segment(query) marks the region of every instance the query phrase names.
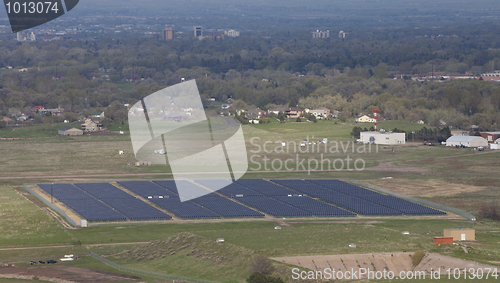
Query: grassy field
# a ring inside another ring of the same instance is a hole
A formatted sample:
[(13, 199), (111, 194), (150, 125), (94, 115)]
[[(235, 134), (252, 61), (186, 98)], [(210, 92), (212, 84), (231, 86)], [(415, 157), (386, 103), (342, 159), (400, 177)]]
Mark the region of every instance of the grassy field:
[[(291, 123), (283, 124), (275, 123), (259, 125), (243, 125), (249, 160), (249, 171), (245, 177), (252, 178), (257, 175), (250, 171), (302, 170), (315, 169), (353, 169), (356, 160), (363, 160), (356, 163), (357, 168), (372, 167), (387, 161), (403, 161), (435, 157), (457, 155), (474, 155), (478, 152), (441, 147), (418, 146), (376, 147), (355, 144), (349, 135), (354, 123), (335, 123), (331, 121), (320, 121), (316, 123)], [(134, 174), (167, 173), (171, 172), (169, 166), (158, 165), (137, 167), (128, 165), (136, 161), (128, 134), (113, 136), (93, 136), (59, 137), (53, 136), (60, 125), (54, 124), (52, 130), (41, 130), (44, 126), (33, 126), (30, 135), (52, 135), (52, 137), (23, 140), (0, 140), (0, 152), (3, 161), (0, 165), (0, 178), (4, 179), (6, 184), (21, 184), (31, 180), (35, 182), (59, 182), (59, 177), (47, 178), (47, 176), (72, 176), (77, 175), (81, 178), (99, 178), (91, 175), (117, 175), (103, 177), (110, 179), (124, 179), (118, 174)], [(357, 172), (334, 172), (318, 174), (318, 177), (334, 177), (348, 176), (361, 179), (366, 174), (370, 177), (384, 177), (382, 173)], [(300, 141), (309, 137), (310, 141), (320, 140), (325, 137), (329, 139), (329, 145), (299, 147)], [(285, 177), (293, 176), (308, 177), (310, 173), (290, 172), (278, 173), (278, 175)], [(399, 128), (410, 128), (416, 124), (389, 121)], [(124, 130), (126, 125), (111, 125), (114, 131)], [(267, 172), (264, 176), (275, 178), (275, 172)], [(281, 142), (286, 142), (286, 148), (281, 149)], [(125, 151), (124, 156), (117, 153), (121, 150)], [(284, 166), (287, 159), (293, 160)], [(26, 180), (18, 179), (24, 177), (30, 177)], [(351, 159), (348, 167), (347, 158)], [(22, 136), (29, 133), (18, 133)], [(133, 175), (125, 178), (135, 178)]]
[(70, 234), (58, 224), (46, 213), (37, 206), (26, 199), (10, 187), (0, 186), (0, 232), (0, 247), (15, 247), (38, 246), (63, 245), (70, 245), (75, 241)]
[[(282, 222), (258, 221), (207, 223), (110, 223), (77, 230), (65, 230), (42, 210), (15, 191), (12, 186), (37, 182), (77, 182), (134, 179), (166, 179), (169, 175), (155, 176), (150, 174), (171, 172), (168, 166), (127, 166), (127, 162), (135, 162), (129, 135), (101, 136), (56, 137), (57, 129), (65, 125), (39, 126), (29, 128), (1, 129), (0, 135), (13, 134), (34, 139), (0, 141), (2, 161), (0, 168), (0, 199), (0, 249), (16, 247), (63, 246), (42, 249), (0, 250), (0, 262), (25, 262), (37, 258), (43, 259), (56, 258), (67, 253), (84, 255), (83, 259), (71, 265), (107, 271), (116, 271), (85, 255), (91, 250), (109, 257), (126, 266), (159, 272), (230, 282), (242, 281), (248, 276), (247, 263), (252, 255), (277, 256), (404, 251), (423, 249), (433, 252), (445, 252), (444, 248), (432, 245), (432, 237), (442, 235), (442, 229), (462, 226), (470, 228), (471, 224), (462, 220), (444, 219), (367, 218), (324, 220), (312, 219), (306, 220), (286, 219), (282, 230), (273, 229)], [(500, 163), (499, 153), (482, 154), (464, 149), (457, 149), (440, 146), (432, 147), (417, 144), (384, 148), (379, 147), (378, 151), (359, 153), (357, 145), (353, 154), (350, 146), (345, 152), (340, 145), (339, 151), (316, 152), (300, 152), (299, 142), (307, 138), (312, 141), (328, 138), (329, 142), (348, 143), (352, 146), (351, 129), (357, 124), (320, 121), (316, 123), (276, 123), (243, 126), (249, 155), (259, 155), (272, 159), (285, 160), (289, 158), (320, 159), (322, 153), (324, 158), (362, 158), (369, 168), (384, 162), (394, 162), (398, 166), (410, 166), (429, 169), (425, 171), (361, 171), (317, 172), (273, 172), (255, 172), (265, 169), (262, 160), (251, 164), (245, 178), (349, 178), (369, 181), (388, 176), (400, 180), (402, 185), (427, 180), (440, 180), (452, 184), (465, 184), (479, 187), (473, 192), (465, 191), (455, 195), (425, 197), (430, 200), (476, 213), (482, 204), (493, 203), (500, 195), (498, 170)], [(473, 252), (466, 255), (461, 249), (453, 248), (448, 255), (483, 262), (500, 259), (500, 225), (486, 219), (484, 223), (476, 223), (478, 245), (471, 245)], [(396, 121), (380, 122), (378, 127), (391, 130), (395, 127), (409, 131), (421, 129), (422, 125)], [(126, 130), (126, 125), (112, 125), (112, 131)], [(281, 142), (287, 142), (289, 152), (280, 152)], [(224, 246), (215, 245), (214, 240), (221, 237), (225, 239)], [(348, 248), (348, 243), (357, 243), (357, 249)], [(281, 266), (280, 270), (287, 276), (288, 267)], [(136, 243), (128, 245), (104, 245), (117, 243)], [(401, 235), (402, 230), (410, 231), (411, 235)], [(125, 155), (118, 155), (119, 150), (125, 151)], [(154, 242), (144, 245), (136, 242)]]

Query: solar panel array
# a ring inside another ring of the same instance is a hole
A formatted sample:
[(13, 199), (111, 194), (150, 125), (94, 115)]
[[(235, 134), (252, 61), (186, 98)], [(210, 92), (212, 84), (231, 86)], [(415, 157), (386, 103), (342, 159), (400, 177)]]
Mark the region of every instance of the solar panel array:
[(71, 184), (38, 184), (39, 187), (50, 195), (52, 191), (52, 196), (61, 202), (84, 218), (90, 221), (101, 221), (122, 220), (126, 220), (125, 217), (108, 206), (89, 195)]
[(366, 189), (338, 180), (313, 180), (309, 181), (337, 191), (346, 193), (377, 204), (399, 211), (406, 215), (442, 215), (446, 214), (445, 212), (428, 207), (393, 196), (381, 194), (370, 190)]
[[(177, 189), (174, 181), (155, 181), (151, 182), (137, 181), (129, 182), (117, 182), (122, 186), (140, 195), (159, 206), (169, 211), (182, 218), (218, 218), (223, 217), (234, 218), (257, 217), (264, 217), (264, 215), (242, 205), (213, 193), (188, 201), (181, 202), (177, 193)], [(197, 186), (197, 185), (183, 181), (185, 186)]]
[[(447, 213), (393, 196), (386, 195), (337, 180), (275, 180), (269, 181), (254, 179), (241, 179), (233, 183), (227, 180), (197, 180), (196, 184), (185, 181), (183, 185), (190, 186), (197, 191), (203, 188), (214, 189), (227, 185), (215, 193), (211, 193), (188, 201), (181, 202), (174, 181), (125, 181), (118, 184), (149, 201), (181, 218), (224, 218), (265, 217), (262, 213), (249, 208), (250, 207), (276, 217), (343, 216), (355, 216), (353, 212), (364, 215), (439, 215)], [(109, 183), (80, 183), (75, 185), (69, 184), (38, 184), (40, 188), (57, 199), (89, 221), (95, 221), (157, 219), (170, 219), (171, 216)]]
[(272, 180), (274, 182), (311, 196), (315, 197), (363, 215), (438, 215), (447, 213), (405, 200), (392, 196), (386, 195), (337, 180), (311, 180), (307, 181), (299, 180)]
[(134, 220), (161, 219), (171, 219), (171, 216), (135, 197), (108, 183), (80, 183), (74, 185), (76, 186), (90, 195), (98, 199), (123, 215), (129, 219)]
[[(352, 213), (299, 194), (290, 190), (263, 180), (249, 180), (240, 180), (221, 189), (218, 192), (234, 199), (249, 206), (253, 207), (263, 212), (276, 217), (297, 217), (320, 216), (356, 216)], [(197, 182), (211, 188), (215, 188), (223, 181), (213, 180), (197, 180)]]

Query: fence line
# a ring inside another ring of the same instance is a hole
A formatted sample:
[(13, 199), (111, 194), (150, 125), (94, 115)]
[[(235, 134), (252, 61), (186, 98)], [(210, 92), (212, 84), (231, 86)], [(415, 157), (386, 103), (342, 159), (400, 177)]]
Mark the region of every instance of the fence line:
[(64, 217), (65, 217), (65, 219), (75, 227), (76, 227), (80, 225), (80, 223), (78, 223), (70, 217), (62, 210), (52, 203), (44, 198), (29, 187), (28, 185), (24, 184), (23, 186), (25, 190), (26, 190), (48, 206), (52, 209), (56, 211)]
[(101, 256), (91, 251), (90, 252), (91, 256), (102, 262), (107, 265), (119, 270), (135, 274), (153, 277), (165, 279), (170, 280), (179, 280), (184, 282), (203, 283), (219, 283), (219, 282), (200, 279), (192, 278), (184, 276), (180, 276), (160, 273), (151, 271), (147, 271), (139, 269), (128, 267), (122, 266), (116, 263), (104, 258)]
[(416, 203), (444, 211), (456, 214), (465, 218), (472, 221), (475, 217), (475, 216), (467, 212), (460, 210), (456, 208), (450, 207), (432, 202), (422, 199), (394, 192), (360, 181), (347, 178), (346, 177), (346, 181), (353, 184), (364, 187), (386, 194), (390, 195), (410, 201)]

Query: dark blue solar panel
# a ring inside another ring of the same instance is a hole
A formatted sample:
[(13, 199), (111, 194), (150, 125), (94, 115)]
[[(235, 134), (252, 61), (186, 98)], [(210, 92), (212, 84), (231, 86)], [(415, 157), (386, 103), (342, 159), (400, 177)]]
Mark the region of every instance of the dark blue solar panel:
[(264, 217), (264, 215), (258, 212), (253, 210), (233, 201), (220, 196), (213, 193), (191, 200), (194, 202), (206, 208), (219, 214), (224, 217), (236, 218), (249, 217)]
[(81, 183), (75, 185), (105, 203), (131, 220), (152, 219), (172, 219), (169, 215), (123, 191), (109, 183)]
[(259, 192), (272, 198), (290, 205), (300, 209), (311, 213), (316, 216), (355, 216), (355, 214), (314, 199), (302, 195), (296, 192), (264, 180), (246, 179), (237, 180), (237, 183), (245, 186), (252, 190)]
[(85, 199), (92, 198), (92, 197), (71, 184), (38, 184), (39, 187), (43, 190), (50, 195), (52, 190), (52, 196), (59, 200), (62, 199)]
[(87, 220), (90, 221), (102, 221), (123, 220), (127, 220), (124, 216), (120, 214), (116, 211), (107, 206), (93, 198), (89, 199), (70, 199), (62, 200), (63, 203)]
[(122, 220), (127, 220), (124, 216), (119, 213), (71, 184), (38, 184), (39, 187), (50, 195), (52, 190), (52, 195), (61, 202), (81, 216), (89, 221), (99, 221)]
[(273, 198), (303, 210), (311, 213), (316, 216), (356, 216), (356, 214), (350, 212), (333, 206), (314, 199), (310, 198), (306, 196), (274, 196)]
[[(213, 193), (211, 193), (204, 196), (191, 200), (189, 200), (215, 213), (224, 217), (263, 217), (264, 215), (235, 202)], [(174, 181), (156, 181), (152, 182), (140, 181), (132, 181), (130, 182), (118, 182), (119, 184), (132, 191), (143, 196), (143, 197), (158, 198), (158, 196), (162, 196), (165, 198), (174, 196), (178, 198), (178, 196), (171, 191), (177, 191)], [(168, 192), (169, 196), (165, 195), (164, 192)], [(160, 203), (167, 203), (165, 202), (157, 201)], [(205, 213), (201, 216), (206, 216)], [(211, 218), (214, 215), (210, 214)], [(169, 190), (165, 189), (169, 187)], [(181, 209), (178, 206), (177, 209)]]
[(354, 196), (374, 196), (381, 195), (380, 193), (357, 186), (338, 180), (307, 180), (307, 181), (324, 187), (330, 189), (349, 195)]
[(179, 197), (172, 197), (166, 198), (161, 199), (157, 198), (153, 199), (150, 199), (150, 201), (163, 208), (173, 213), (181, 218), (219, 218), (219, 215), (191, 201), (187, 201), (181, 202)]
[[(263, 196), (262, 194), (255, 191), (247, 188), (237, 183), (232, 183), (224, 187), (216, 192), (218, 192), (225, 195), (230, 197), (234, 197), (238, 195), (251, 196), (249, 195), (258, 196)], [(214, 180), (196, 180), (196, 182), (211, 189), (217, 189), (219, 184), (226, 184), (226, 181)]]
[(235, 182), (262, 194), (269, 196), (286, 196), (290, 195), (297, 194), (296, 192), (290, 190), (272, 183), (268, 182), (264, 180), (256, 179), (241, 179)]
[(102, 199), (107, 199), (128, 198), (134, 198), (133, 196), (119, 189), (111, 184), (107, 183), (78, 183), (74, 185), (97, 198)]
[(311, 196), (315, 197), (338, 206), (363, 215), (401, 215), (402, 212), (373, 203), (357, 197), (344, 194), (334, 190), (328, 189), (312, 183), (300, 180), (271, 180), (274, 182)]
[(310, 180), (308, 181), (333, 190), (363, 199), (370, 202), (396, 210), (404, 214), (411, 215), (442, 215), (447, 213), (434, 209), (393, 196), (383, 194), (363, 188), (338, 180)]
[(281, 202), (263, 195), (261, 196), (252, 196), (236, 197), (235, 200), (255, 208), (261, 211), (276, 217), (302, 217), (313, 216), (313, 214), (309, 212), (302, 210), (287, 204)]
[(158, 198), (159, 196), (166, 197), (172, 196), (176, 196), (176, 194), (168, 190), (167, 189), (152, 182), (146, 181), (121, 181), (116, 183), (120, 185), (138, 195), (147, 199), (149, 197), (154, 198), (154, 197)]

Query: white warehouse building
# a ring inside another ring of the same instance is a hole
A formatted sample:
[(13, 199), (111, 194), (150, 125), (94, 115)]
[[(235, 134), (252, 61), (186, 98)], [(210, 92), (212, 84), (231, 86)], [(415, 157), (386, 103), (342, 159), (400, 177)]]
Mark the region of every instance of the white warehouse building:
[(381, 131), (369, 131), (365, 132), (360, 132), (360, 139), (362, 143), (367, 144), (391, 145), (405, 144), (406, 137), (406, 133), (387, 132)]
[(446, 144), (446, 146), (450, 146), (455, 147), (459, 146), (472, 147), (487, 147), (488, 145), (488, 141), (482, 137), (480, 136), (466, 136), (454, 135), (447, 139)]

